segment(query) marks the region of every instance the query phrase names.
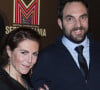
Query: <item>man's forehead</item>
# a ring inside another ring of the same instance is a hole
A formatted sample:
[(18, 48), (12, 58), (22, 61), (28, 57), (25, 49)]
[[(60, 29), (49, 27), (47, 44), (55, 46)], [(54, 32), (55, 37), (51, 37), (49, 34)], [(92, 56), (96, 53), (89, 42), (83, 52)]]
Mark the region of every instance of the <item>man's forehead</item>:
[(64, 8), (63, 11), (63, 15), (73, 15), (73, 16), (78, 14), (82, 15), (83, 14), (88, 14), (87, 9), (84, 4), (83, 4), (80, 2), (70, 2), (72, 3), (67, 3)]
[(65, 10), (69, 11), (70, 10), (79, 9), (83, 9), (87, 10), (86, 6), (81, 2), (68, 2), (70, 3), (66, 3), (64, 7), (63, 12)]

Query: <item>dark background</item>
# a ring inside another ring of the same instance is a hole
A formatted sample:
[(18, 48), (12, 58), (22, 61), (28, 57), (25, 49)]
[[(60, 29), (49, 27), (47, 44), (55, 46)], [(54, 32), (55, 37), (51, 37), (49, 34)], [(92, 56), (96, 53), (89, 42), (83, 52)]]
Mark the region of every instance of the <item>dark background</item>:
[[(40, 0), (40, 26), (46, 28), (47, 37), (46, 35), (46, 37), (42, 37), (42, 41), (41, 45), (42, 47), (40, 48), (43, 48), (54, 42), (56, 39), (56, 38), (61, 32), (58, 26), (57, 21), (57, 6), (59, 2), (59, 0)], [(100, 41), (100, 32), (99, 28), (100, 24), (99, 21), (100, 23), (100, 1), (98, 0), (94, 1), (96, 0), (92, 0), (88, 1), (89, 3), (89, 32), (91, 32), (93, 36), (94, 39)], [(5, 23), (6, 26), (12, 26), (13, 22), (13, 0), (1, 0), (0, 3), (0, 14), (3, 16)]]
[(90, 0), (89, 3), (89, 11), (90, 9), (89, 13), (90, 19), (89, 18), (90, 23), (89, 21), (90, 25), (90, 31), (92, 32), (93, 36), (94, 39), (98, 41), (100, 41), (100, 1), (98, 0), (94, 1), (96, 0)]

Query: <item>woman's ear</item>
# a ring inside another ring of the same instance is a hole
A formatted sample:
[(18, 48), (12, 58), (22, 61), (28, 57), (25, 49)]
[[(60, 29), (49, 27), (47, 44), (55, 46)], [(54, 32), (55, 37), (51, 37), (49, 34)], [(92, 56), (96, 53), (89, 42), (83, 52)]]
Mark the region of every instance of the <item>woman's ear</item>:
[(12, 52), (9, 46), (7, 44), (6, 49), (7, 53), (10, 58), (11, 56), (11, 52)]

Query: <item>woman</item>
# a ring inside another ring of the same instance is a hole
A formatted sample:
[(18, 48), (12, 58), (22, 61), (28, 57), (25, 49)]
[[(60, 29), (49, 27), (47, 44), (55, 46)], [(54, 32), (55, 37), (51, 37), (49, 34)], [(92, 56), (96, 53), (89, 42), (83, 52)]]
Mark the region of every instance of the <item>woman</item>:
[[(33, 66), (36, 64), (38, 55), (39, 47), (40, 36), (33, 30), (28, 28), (17, 28), (17, 29), (12, 31), (7, 37), (4, 44), (2, 45), (0, 53), (1, 52), (2, 52), (1, 55), (1, 59), (2, 57), (1, 61), (0, 76), (0, 90), (35, 90), (31, 88), (22, 76), (26, 74), (27, 74), (32, 71)], [(43, 90), (42, 87), (41, 90)]]

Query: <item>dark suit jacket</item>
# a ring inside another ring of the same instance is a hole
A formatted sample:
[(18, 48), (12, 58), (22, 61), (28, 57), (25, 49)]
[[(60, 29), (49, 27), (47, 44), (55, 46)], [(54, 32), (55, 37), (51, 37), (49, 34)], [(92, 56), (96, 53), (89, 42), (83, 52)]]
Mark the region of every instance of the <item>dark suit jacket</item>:
[(85, 81), (81, 73), (81, 72), (77, 66), (68, 50), (65, 48), (66, 47), (62, 44), (61, 39), (60, 37), (55, 43), (44, 50), (40, 53), (39, 58), (38, 64), (37, 64), (33, 74), (32, 81), (32, 83), (36, 89), (37, 90), (37, 87), (42, 86), (44, 86), (41, 84), (45, 83), (49, 86), (50, 90), (100, 90), (100, 44), (96, 42), (90, 40), (90, 62), (88, 78), (87, 83)]

